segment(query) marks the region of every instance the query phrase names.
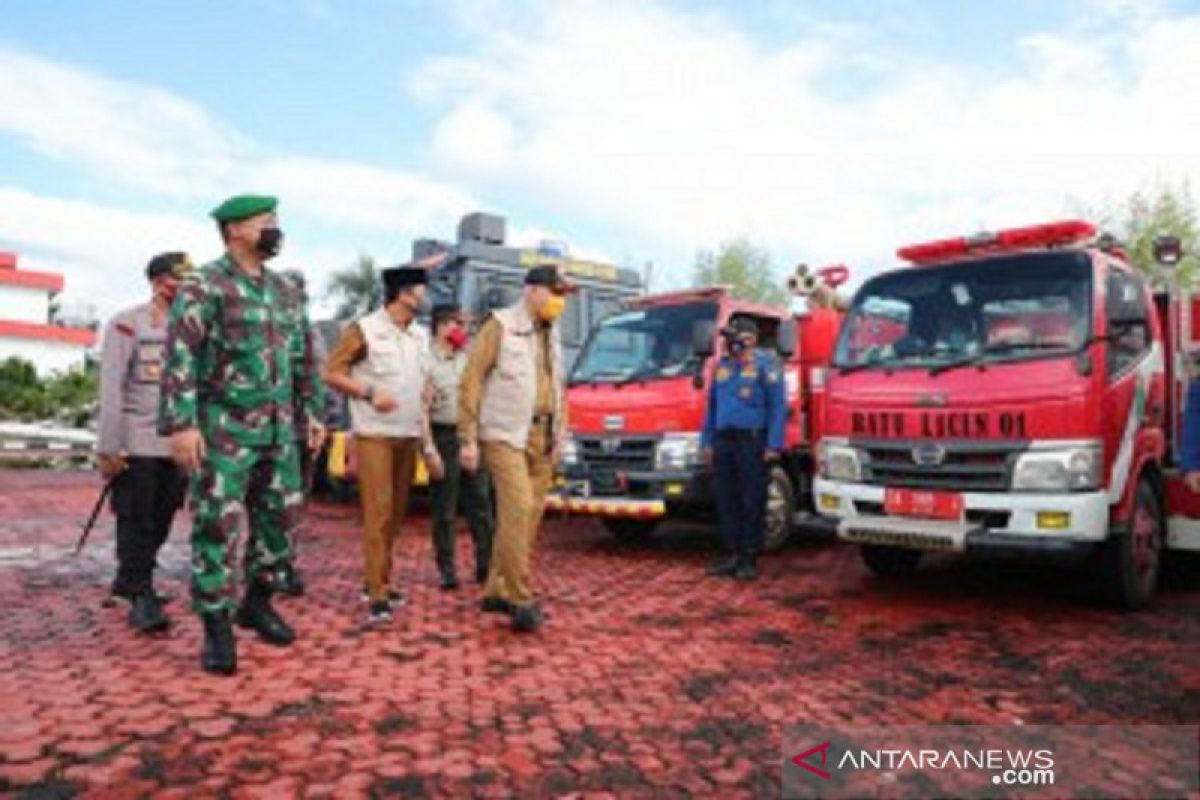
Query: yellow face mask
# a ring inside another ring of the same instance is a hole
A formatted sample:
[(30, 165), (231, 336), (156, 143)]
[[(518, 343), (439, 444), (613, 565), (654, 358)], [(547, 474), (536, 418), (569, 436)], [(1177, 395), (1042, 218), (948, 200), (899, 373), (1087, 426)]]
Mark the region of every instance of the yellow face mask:
[(563, 313), (566, 303), (565, 297), (561, 295), (552, 294), (541, 307), (539, 310), (539, 316), (541, 320), (549, 323), (554, 321)]

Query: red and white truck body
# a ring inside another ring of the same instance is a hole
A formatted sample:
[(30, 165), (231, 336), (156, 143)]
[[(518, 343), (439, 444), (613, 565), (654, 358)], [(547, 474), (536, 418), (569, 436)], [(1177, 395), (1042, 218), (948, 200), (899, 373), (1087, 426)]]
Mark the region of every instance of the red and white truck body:
[(1197, 342), (1190, 297), (1152, 293), (1141, 274), (1087, 222), (1068, 221), (915, 245), (898, 251), (911, 265), (873, 277), (858, 291), (846, 316), (826, 384), (828, 402), (814, 488), (817, 511), (838, 520), (838, 538), (862, 546), (865, 563), (880, 575), (913, 571), (923, 551), (1092, 554), (1109, 590), (1126, 606), (1142, 605), (1154, 590), (1163, 549), (1200, 549), (1200, 501), (1183, 484), (1174, 464), (1187, 362)]

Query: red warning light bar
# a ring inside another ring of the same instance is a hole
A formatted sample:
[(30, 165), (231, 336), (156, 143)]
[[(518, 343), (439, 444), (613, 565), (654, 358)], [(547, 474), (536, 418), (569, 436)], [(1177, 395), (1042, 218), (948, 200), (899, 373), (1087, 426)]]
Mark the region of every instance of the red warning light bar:
[(1094, 225), (1082, 220), (1067, 220), (1051, 223), (1003, 230), (995, 233), (982, 233), (967, 237), (958, 237), (902, 247), (896, 252), (899, 257), (915, 264), (928, 264), (942, 262), (980, 252), (998, 252), (1072, 245), (1095, 239), (1097, 231)]

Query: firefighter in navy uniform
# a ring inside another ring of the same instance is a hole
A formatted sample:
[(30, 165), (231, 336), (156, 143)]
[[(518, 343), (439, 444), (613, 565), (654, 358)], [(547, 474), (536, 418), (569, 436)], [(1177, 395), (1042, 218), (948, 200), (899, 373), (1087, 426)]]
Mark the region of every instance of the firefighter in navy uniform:
[(1200, 493), (1200, 379), (1193, 379), (1188, 385), (1181, 428), (1179, 455), (1179, 465), (1187, 485), (1192, 492)]
[(779, 459), (783, 444), (786, 409), (786, 398), (780, 364), (773, 356), (756, 350), (758, 339), (757, 327), (751, 319), (734, 319), (723, 332), (725, 351), (714, 374), (701, 441), (702, 453), (706, 464), (712, 467), (722, 542), (727, 553), (709, 567), (708, 574), (750, 581), (757, 579), (756, 557), (763, 546), (769, 465)]

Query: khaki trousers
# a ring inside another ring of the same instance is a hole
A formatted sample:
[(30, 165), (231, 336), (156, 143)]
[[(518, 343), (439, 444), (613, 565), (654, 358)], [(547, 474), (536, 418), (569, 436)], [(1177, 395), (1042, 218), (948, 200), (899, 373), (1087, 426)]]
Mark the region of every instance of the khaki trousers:
[(393, 548), (406, 514), (420, 441), (415, 438), (356, 436), (355, 443), (364, 531), (363, 539), (366, 588), (372, 602), (386, 601), (390, 586)]
[(481, 442), (482, 457), (491, 477), (497, 504), (497, 524), (488, 579), (484, 592), (486, 597), (503, 599), (517, 605), (526, 605), (534, 601), (531, 585), (533, 551), (553, 475), (553, 468), (547, 447), (547, 436), (543, 426), (536, 426), (531, 432), (524, 452), (501, 442)]

